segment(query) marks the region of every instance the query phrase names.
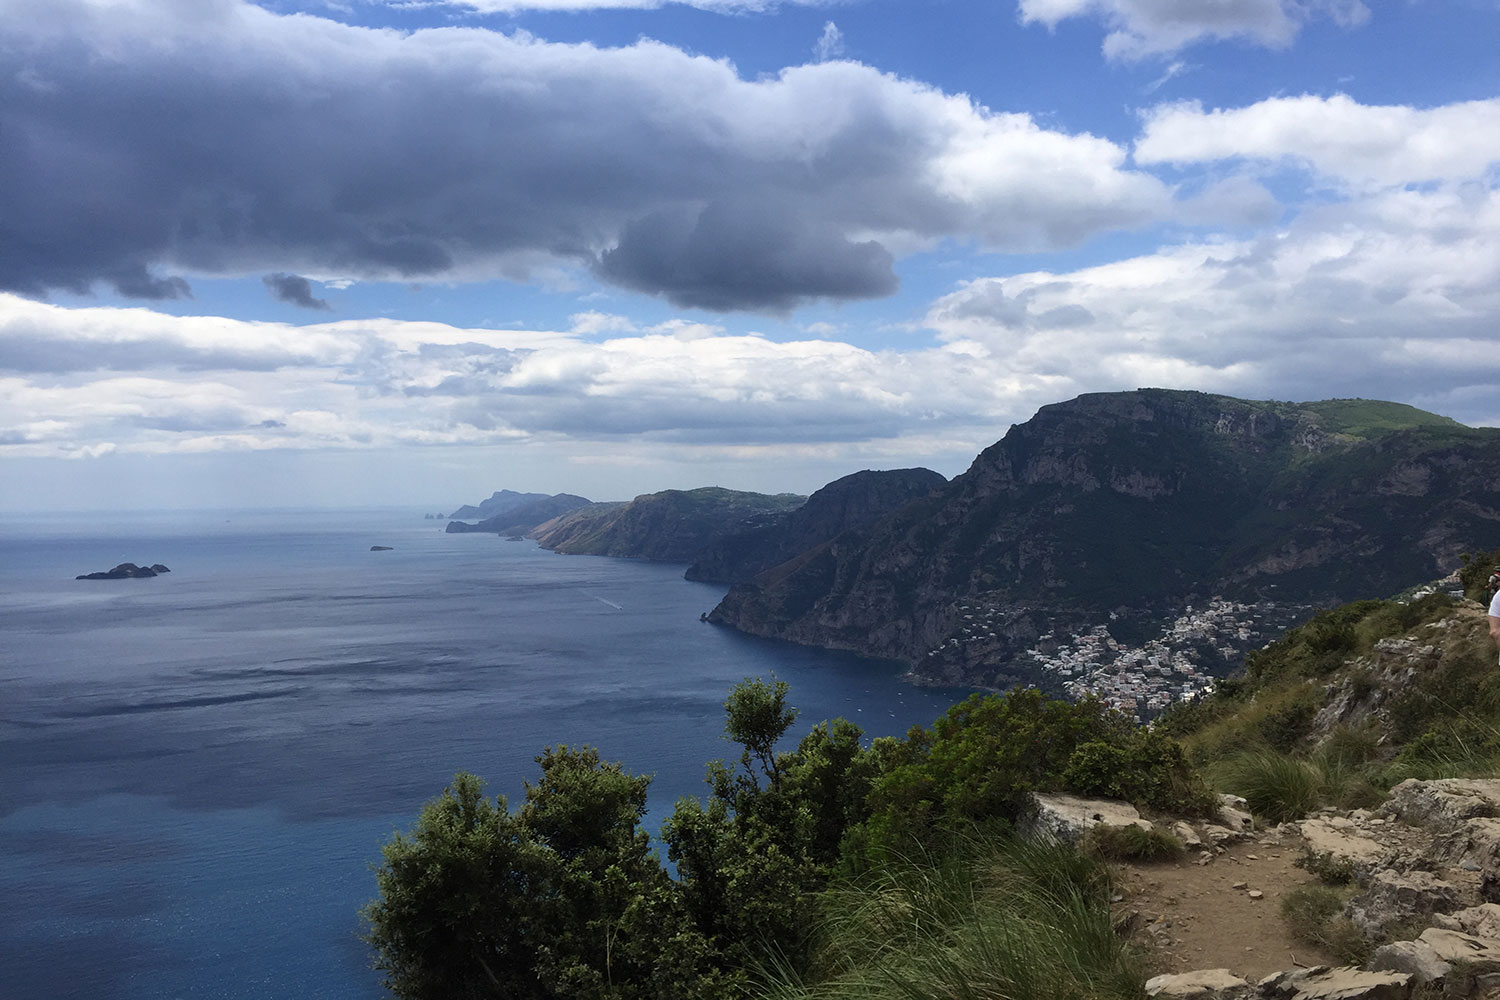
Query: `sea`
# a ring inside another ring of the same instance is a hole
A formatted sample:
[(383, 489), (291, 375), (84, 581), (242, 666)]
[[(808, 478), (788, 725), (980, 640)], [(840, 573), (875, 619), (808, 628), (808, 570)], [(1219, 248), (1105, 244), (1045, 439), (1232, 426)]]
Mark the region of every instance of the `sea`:
[[(894, 664), (757, 639), (699, 621), (726, 588), (684, 581), (680, 565), (559, 554), (490, 534), (447, 534), (416, 511), (371, 509), (0, 515), (0, 996), (8, 1000), (143, 1000), (161, 998), (376, 1000), (386, 995), (362, 935), (359, 909), (373, 897), (381, 847), (461, 770), (482, 776), (490, 793), (518, 800), (544, 746), (590, 744), (634, 773), (653, 774), (647, 824), (654, 831), (679, 797), (704, 794), (704, 762), (738, 755), (723, 737), (723, 700), (732, 685), (748, 677), (785, 679), (801, 715), (793, 731), (842, 715), (875, 735), (896, 735), (934, 718), (968, 692), (911, 687)], [(151, 579), (74, 580), (123, 562), (166, 564), (172, 572)]]

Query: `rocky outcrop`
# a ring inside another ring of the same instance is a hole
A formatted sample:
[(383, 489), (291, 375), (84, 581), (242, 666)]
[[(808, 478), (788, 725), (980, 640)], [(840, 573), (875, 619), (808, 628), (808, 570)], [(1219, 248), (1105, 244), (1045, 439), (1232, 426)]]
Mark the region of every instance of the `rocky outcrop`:
[(627, 504), (591, 505), (538, 525), (531, 533), (541, 546), (565, 554), (603, 555), (666, 562), (692, 563), (700, 553), (729, 536), (756, 529), (802, 506), (806, 498), (792, 494), (767, 495), (710, 487), (686, 491), (672, 490), (640, 496)]
[(569, 494), (559, 494), (551, 496), (528, 494), (513, 494), (512, 497), (535, 497), (523, 502), (508, 505), (499, 513), (473, 524), (469, 524), (458, 520), (450, 521), (445, 530), (449, 533), (491, 533), (505, 535), (524, 535), (549, 520), (590, 505), (590, 501), (583, 497)]
[[(922, 677), (997, 687), (1032, 679), (1006, 670), (1045, 633), (1115, 613), (1174, 607), (1211, 595), (1317, 604), (1390, 593), (1445, 573), (1474, 539), (1492, 536), (1500, 519), (1500, 430), (1470, 428), (1399, 405), (1357, 400), (1302, 404), (1261, 403), (1191, 392), (1141, 390), (1085, 396), (1044, 408), (977, 457), (969, 470), (938, 491), (864, 528), (854, 528), (733, 588), (709, 619), (754, 634), (905, 661)], [(961, 634), (966, 604), (995, 609), (983, 642), (965, 643), (957, 660), (927, 666), (934, 653)]]
[(865, 526), (946, 485), (946, 478), (930, 470), (918, 468), (886, 471), (863, 471), (838, 479), (812, 494), (802, 506), (759, 527), (724, 537), (706, 547), (684, 574), (690, 580), (725, 583), (741, 582), (855, 528)]
[(1247, 1000), (1256, 995), (1256, 990), (1250, 983), (1225, 969), (1208, 969), (1179, 974), (1157, 976), (1147, 981), (1145, 988), (1148, 997), (1161, 997), (1167, 1000)]
[(122, 563), (109, 570), (79, 575), (74, 578), (78, 580), (113, 580), (137, 578), (149, 578), (171, 572), (166, 566), (159, 563), (148, 566), (142, 566), (132, 563)]
[(1020, 825), (1020, 834), (1029, 839), (1075, 844), (1097, 826), (1115, 827), (1136, 826), (1144, 830), (1152, 829), (1153, 824), (1142, 818), (1138, 810), (1128, 803), (1113, 800), (1087, 799), (1064, 794), (1038, 793), (1033, 796), (1033, 809)]

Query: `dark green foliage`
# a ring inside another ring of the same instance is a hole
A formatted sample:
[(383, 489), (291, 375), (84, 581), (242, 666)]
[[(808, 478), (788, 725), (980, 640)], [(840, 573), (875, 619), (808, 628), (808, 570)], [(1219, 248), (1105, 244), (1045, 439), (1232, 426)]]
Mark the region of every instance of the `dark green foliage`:
[(709, 766), (708, 780), (712, 793), (705, 804), (693, 799), (680, 800), (660, 834), (678, 871), (685, 903), (694, 920), (732, 968), (746, 969), (764, 955), (774, 954), (798, 967), (805, 961), (815, 893), (825, 886), (849, 830), (867, 817), (867, 797), (876, 767), (875, 757), (860, 746), (862, 730), (843, 719), (815, 726), (793, 752), (776, 753), (774, 747), (793, 722), (796, 713), (786, 705), (787, 684), (748, 680), (734, 689), (726, 703), (726, 735), (743, 746), (740, 771), (732, 771), (719, 761)]
[(442, 795), (425, 807), (410, 835), (399, 834), (383, 848), (384, 863), (376, 872), (380, 896), (365, 909), (369, 939), (389, 989), (405, 1000), (594, 998), (656, 1000), (714, 995), (712, 977), (704, 975), (707, 944), (691, 925), (672, 884), (639, 827), (648, 779), (630, 775), (615, 764), (602, 764), (594, 750), (558, 746), (541, 755), (542, 780), (527, 789), (525, 805), (513, 815), (503, 798), (486, 801), (479, 778), (460, 773)]
[(1088, 795), (1108, 794), (1126, 798), (1146, 807), (1193, 814), (1211, 809), (1206, 788), (1197, 780), (1177, 744), (1164, 735), (1146, 731), (1094, 700), (1071, 703), (1047, 698), (1035, 690), (1019, 690), (1004, 696), (974, 695), (950, 709), (928, 730), (917, 728), (890, 751), (871, 795), (870, 849), (901, 851), (909, 840), (922, 840), (936, 832), (1011, 823), (1028, 807), (1032, 791), (1065, 791)]
[[(771, 980), (848, 982), (845, 950), (881, 942), (830, 939), (827, 904), (847, 887), (882, 878), (978, 888), (993, 897), (923, 897), (938, 922), (893, 931), (907, 949), (891, 976), (962, 981), (966, 976), (1027, 989), (1057, 976), (1064, 995), (1111, 997), (1138, 994), (1140, 978), (1110, 926), (1105, 879), (1097, 857), (1066, 850), (1031, 851), (993, 839), (1028, 805), (1030, 790), (1051, 789), (1127, 797), (1143, 805), (1180, 811), (1208, 810), (1214, 804), (1176, 743), (1090, 701), (1073, 705), (1030, 691), (967, 699), (928, 728), (863, 747), (859, 728), (844, 720), (816, 725), (793, 750), (776, 750), (795, 720), (784, 683), (746, 680), (726, 700), (725, 734), (742, 748), (737, 764), (709, 764), (707, 798), (681, 800), (660, 833), (678, 877), (670, 878), (639, 827), (649, 782), (601, 760), (594, 749), (550, 748), (537, 758), (542, 774), (517, 811), (484, 798), (479, 780), (463, 774), (423, 811), (413, 831), (387, 843), (377, 878), (381, 896), (365, 909), (370, 941), (392, 992), (406, 1000), (493, 998), (530, 1000), (695, 1000), (777, 985)], [(1111, 857), (1156, 858), (1181, 849), (1173, 840), (1132, 831), (1097, 848)]]

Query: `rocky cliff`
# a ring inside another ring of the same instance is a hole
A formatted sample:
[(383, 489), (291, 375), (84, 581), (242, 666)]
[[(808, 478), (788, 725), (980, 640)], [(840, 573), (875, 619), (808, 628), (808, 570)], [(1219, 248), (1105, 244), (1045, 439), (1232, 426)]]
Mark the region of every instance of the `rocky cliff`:
[(541, 546), (566, 554), (586, 554), (645, 559), (652, 561), (689, 563), (710, 546), (728, 536), (752, 531), (801, 506), (806, 498), (792, 494), (768, 495), (709, 487), (686, 491), (670, 490), (640, 496), (625, 504), (592, 504), (539, 525), (531, 534)]
[(735, 586), (709, 617), (746, 632), (920, 664), (962, 634), (966, 615), (986, 617), (987, 632), (944, 661), (941, 679), (1001, 685), (1031, 678), (1007, 674), (1008, 665), (1059, 622), (1096, 620), (1111, 612), (1171, 608), (1212, 594), (1317, 604), (1387, 594), (1451, 570), (1464, 546), (1500, 538), (1500, 430), (1475, 429), (1399, 404), (1343, 399), (1304, 404), (1250, 401), (1194, 392), (1143, 390), (1083, 396), (1044, 408), (978, 456), (968, 471), (940, 490), (862, 528), (849, 531)]
[(686, 579), (725, 583), (740, 582), (848, 531), (872, 522), (946, 485), (945, 477), (925, 468), (882, 471), (863, 471), (838, 479), (812, 494), (802, 506), (757, 527), (723, 537), (701, 551), (685, 573)]

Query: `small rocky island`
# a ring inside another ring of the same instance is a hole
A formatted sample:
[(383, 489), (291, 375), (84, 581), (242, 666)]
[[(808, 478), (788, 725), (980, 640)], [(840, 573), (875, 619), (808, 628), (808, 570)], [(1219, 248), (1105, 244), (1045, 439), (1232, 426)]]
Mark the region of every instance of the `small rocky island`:
[(371, 545), (369, 551), (375, 552), (378, 551), (392, 551), (394, 547), (383, 545)]
[(110, 580), (153, 577), (170, 572), (168, 567), (159, 563), (148, 566), (139, 566), (133, 563), (123, 563), (107, 571), (90, 573), (76, 576), (76, 580)]

